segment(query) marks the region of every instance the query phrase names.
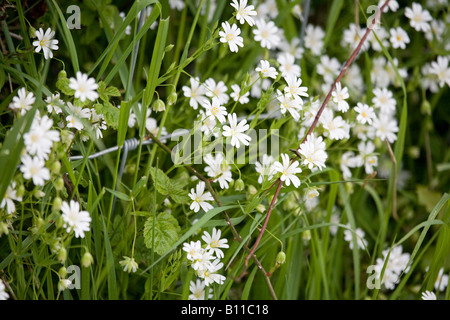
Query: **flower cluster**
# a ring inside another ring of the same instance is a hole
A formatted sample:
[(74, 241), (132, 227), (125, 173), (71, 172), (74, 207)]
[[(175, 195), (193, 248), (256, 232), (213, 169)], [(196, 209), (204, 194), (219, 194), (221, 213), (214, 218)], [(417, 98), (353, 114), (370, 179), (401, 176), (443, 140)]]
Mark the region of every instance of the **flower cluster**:
[(202, 239), (205, 243), (203, 246), (200, 240), (183, 243), (183, 249), (187, 254), (187, 258), (190, 262), (190, 264), (199, 278), (196, 283), (192, 282), (190, 287), (192, 294), (189, 299), (199, 300), (204, 298), (204, 288), (207, 287), (213, 283), (223, 284), (226, 278), (226, 277), (217, 272), (224, 266), (221, 260), (224, 256), (222, 249), (229, 247), (227, 239), (221, 239), (221, 231), (213, 227), (212, 234), (210, 234), (205, 230)]

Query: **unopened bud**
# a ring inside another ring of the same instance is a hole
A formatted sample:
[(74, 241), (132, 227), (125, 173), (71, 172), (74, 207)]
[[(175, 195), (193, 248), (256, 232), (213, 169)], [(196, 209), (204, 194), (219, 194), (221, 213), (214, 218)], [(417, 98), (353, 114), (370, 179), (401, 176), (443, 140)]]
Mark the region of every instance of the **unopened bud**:
[(177, 97), (178, 97), (175, 91), (173, 92), (169, 95), (169, 96), (167, 100), (169, 106), (174, 105), (177, 101)]
[(53, 211), (60, 211), (62, 204), (62, 199), (59, 197), (55, 197), (54, 202), (53, 200), (53, 205), (52, 207)]
[(30, 27), (29, 30), (29, 34), (30, 38), (35, 38), (36, 36), (36, 29), (34, 27)]
[(57, 256), (58, 260), (62, 263), (64, 263), (66, 260), (67, 256), (67, 252), (65, 248), (64, 247), (60, 249)]
[(0, 222), (0, 238), (3, 234), (8, 235), (9, 232), (8, 225), (6, 222)]
[(427, 101), (429, 100), (424, 100), (421, 104), (421, 105), (420, 109), (422, 114), (426, 115), (430, 115), (431, 113), (431, 104)]
[(81, 261), (83, 267), (87, 268), (92, 264), (94, 260), (93, 257), (90, 252), (85, 252), (85, 253), (82, 258)]
[(50, 170), (51, 168), (51, 173), (56, 175), (59, 174), (61, 167), (61, 163), (58, 161), (54, 161), (52, 164)]
[(240, 178), (236, 180), (235, 185), (235, 190), (238, 191), (243, 191), (245, 187), (245, 185), (244, 181)]
[(64, 187), (64, 181), (62, 177), (61, 177), (57, 179), (56, 180), (54, 184), (56, 190), (58, 191), (62, 191)]
[(276, 260), (276, 264), (279, 265), (284, 264), (286, 260), (286, 254), (282, 251), (280, 251), (277, 255)]
[(154, 101), (152, 105), (152, 109), (157, 112), (165, 111), (165, 103), (160, 99), (158, 99)]
[(67, 274), (67, 270), (64, 266), (60, 268), (58, 272), (58, 274), (60, 277), (61, 278), (65, 278)]

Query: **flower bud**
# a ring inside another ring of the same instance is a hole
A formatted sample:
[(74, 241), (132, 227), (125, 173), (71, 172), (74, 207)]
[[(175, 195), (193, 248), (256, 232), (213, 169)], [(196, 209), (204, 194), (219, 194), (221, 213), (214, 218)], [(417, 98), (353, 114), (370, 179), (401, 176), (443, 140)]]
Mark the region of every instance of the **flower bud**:
[(94, 260), (92, 254), (91, 256), (90, 252), (85, 252), (85, 253), (82, 258), (81, 261), (83, 267), (87, 268), (92, 264)]
[(421, 105), (420, 109), (422, 114), (426, 115), (430, 115), (431, 113), (431, 104), (426, 100), (424, 100), (421, 104)]
[(58, 161), (54, 161), (52, 164), (50, 169), (51, 173), (56, 175), (59, 174), (61, 167), (61, 163)]
[(57, 179), (56, 180), (54, 184), (55, 189), (58, 191), (62, 191), (64, 188), (64, 181), (62, 177), (61, 177)]
[(69, 279), (61, 279), (58, 283), (58, 289), (59, 291), (63, 291), (69, 287), (72, 283)]
[(158, 99), (154, 101), (152, 105), (152, 109), (157, 112), (165, 111), (165, 103), (160, 99)]
[(244, 181), (240, 178), (236, 180), (235, 185), (235, 190), (238, 191), (243, 191), (245, 187), (245, 185)]
[(3, 234), (8, 235), (9, 232), (8, 225), (6, 222), (0, 222), (0, 238)]
[(255, 195), (258, 191), (253, 185), (249, 185), (248, 187), (248, 191), (250, 195)]
[(277, 255), (276, 260), (276, 264), (279, 265), (284, 264), (286, 260), (286, 254), (282, 251), (280, 251)]
[(30, 27), (29, 30), (29, 34), (30, 38), (36, 38), (36, 29), (34, 27)]
[(66, 260), (67, 256), (67, 251), (63, 246), (59, 251), (57, 257), (59, 261), (63, 264)]
[(416, 146), (411, 146), (408, 150), (409, 156), (415, 159), (419, 158), (420, 154), (420, 148)]
[(173, 91), (169, 96), (167, 100), (169, 106), (174, 105), (176, 103), (177, 99), (177, 95), (175, 91)]
[(67, 270), (64, 266), (60, 268), (58, 272), (58, 274), (60, 277), (61, 278), (65, 278), (67, 274)]
[(62, 199), (59, 197), (55, 197), (53, 203), (52, 207), (53, 211), (60, 211), (62, 204)]

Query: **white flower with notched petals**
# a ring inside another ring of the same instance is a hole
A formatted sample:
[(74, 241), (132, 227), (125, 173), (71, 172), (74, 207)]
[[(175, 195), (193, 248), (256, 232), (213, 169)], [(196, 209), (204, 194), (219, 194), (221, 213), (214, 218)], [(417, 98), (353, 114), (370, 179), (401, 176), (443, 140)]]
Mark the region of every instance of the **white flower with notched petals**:
[(214, 97), (218, 98), (221, 104), (225, 104), (229, 102), (229, 97), (227, 93), (228, 88), (227, 87), (223, 81), (216, 82), (213, 78), (208, 78), (210, 79), (205, 80), (204, 85), (206, 88), (206, 93), (205, 91), (206, 96), (210, 97)]
[(391, 143), (392, 143), (397, 140), (397, 133), (399, 129), (397, 124), (397, 120), (393, 117), (387, 114), (380, 114), (379, 117), (374, 119), (373, 124), (374, 129), (375, 128), (376, 132), (375, 132), (377, 137), (384, 141), (386, 139)]
[[(388, 12), (386, 11), (390, 10), (393, 12), (396, 12), (399, 7), (397, 0), (391, 0), (386, 7), (385, 6), (384, 12)], [(379, 0), (378, 5), (379, 9), (380, 8), (386, 3), (386, 0)]]
[(226, 122), (226, 118), (227, 112), (225, 107), (221, 106), (221, 104), (218, 98), (214, 97), (212, 99), (212, 103), (208, 100), (204, 101), (203, 105), (206, 110), (206, 114), (207, 116), (216, 118), (222, 124)]
[(232, 0), (232, 2), (230, 5), (236, 9), (236, 19), (243, 25), (246, 21), (251, 27), (255, 24), (255, 20), (251, 17), (257, 15), (257, 12), (253, 9), (256, 8), (252, 5), (247, 6), (247, 0), (236, 0)]
[(247, 91), (245, 94), (241, 94), (241, 89), (239, 85), (235, 84), (234, 83), (231, 87), (231, 88), (233, 91), (230, 95), (233, 99), (235, 101), (239, 101), (239, 103), (244, 104), (248, 103), (250, 101), (248, 97), (250, 94), (251, 93)]
[(279, 45), (281, 40), (278, 34), (279, 30), (273, 21), (268, 21), (267, 23), (264, 19), (260, 19), (256, 21), (256, 27), (253, 31), (255, 41), (261, 42), (261, 47), (266, 48), (270, 50), (275, 48)]
[(299, 100), (301, 104), (303, 104), (303, 100), (302, 100), (301, 96), (305, 97), (309, 96), (307, 92), (307, 87), (303, 86), (301, 86), (302, 81), (300, 78), (289, 76), (285, 78), (287, 85), (284, 89), (284, 92), (294, 98)]
[(74, 97), (79, 99), (83, 102), (87, 100), (94, 101), (100, 96), (97, 92), (98, 84), (96, 83), (94, 78), (88, 78), (88, 75), (78, 71), (76, 74), (76, 78), (70, 77), (69, 82), (70, 80), (69, 87), (75, 91)]
[(58, 45), (58, 40), (54, 39), (51, 39), (55, 36), (55, 31), (53, 31), (49, 28), (44, 32), (42, 28), (36, 31), (37, 40), (33, 42), (33, 46), (35, 46), (35, 52), (39, 52), (42, 50), (44, 54), (44, 57), (46, 60), (53, 57), (53, 53), (52, 50), (57, 50), (58, 48), (57, 43)]
[(232, 175), (231, 171), (228, 166), (224, 160), (224, 157), (222, 153), (218, 153), (213, 157), (211, 153), (204, 156), (204, 162), (208, 165), (205, 167), (205, 171), (209, 177), (213, 178), (213, 182), (219, 182), (220, 188), (225, 189), (229, 189), (229, 184), (232, 180)]
[(340, 111), (345, 113), (349, 109), (349, 105), (347, 101), (345, 100), (349, 98), (349, 95), (347, 87), (342, 87), (341, 83), (337, 81), (336, 86), (334, 91), (333, 89), (332, 96), (333, 102), (337, 105), (337, 109)]
[(439, 81), (439, 86), (442, 88), (446, 83), (448, 87), (449, 85), (450, 87), (450, 69), (448, 65), (449, 65), (449, 58), (447, 57), (438, 56), (436, 61), (431, 62), (431, 64), (429, 69), (429, 73), (437, 76), (437, 80)]
[(240, 28), (235, 24), (234, 23), (231, 27), (230, 24), (226, 21), (222, 23), (222, 25), (223, 31), (219, 31), (220, 41), (223, 43), (228, 43), (231, 52), (238, 52), (239, 48), (237, 47), (242, 47), (244, 46), (243, 41), (243, 37), (239, 36), (241, 32)]
[(208, 268), (206, 269), (202, 269), (198, 270), (197, 275), (205, 281), (205, 285), (208, 286), (213, 283), (215, 282), (219, 284), (223, 284), (226, 279), (226, 277), (219, 274), (216, 272), (218, 271), (223, 267), (223, 263), (221, 263), (219, 259), (217, 259), (212, 262), (210, 262)]
[(32, 179), (34, 184), (37, 186), (43, 186), (46, 181), (50, 179), (50, 173), (49, 169), (45, 167), (45, 163), (44, 160), (36, 156), (31, 158), (27, 153), (22, 158), (22, 164), (19, 169), (21, 170), (25, 179)]
[(201, 257), (203, 249), (200, 241), (192, 241), (189, 243), (183, 243), (183, 252), (184, 250), (187, 254), (187, 259), (191, 261), (194, 261)]
[(280, 64), (279, 69), (281, 73), (282, 77), (289, 77), (287, 76), (294, 77), (300, 77), (301, 73), (301, 69), (299, 65), (295, 64), (295, 58), (292, 54), (285, 52), (280, 54), (279, 54), (277, 58), (277, 62)]
[(299, 167), (299, 162), (296, 160), (291, 163), (290, 159), (288, 154), (281, 154), (282, 162), (276, 161), (273, 166), (275, 171), (281, 173), (280, 180), (284, 182), (288, 187), (292, 183), (297, 189), (301, 183), (300, 179), (295, 174), (300, 173), (303, 171)]
[(194, 212), (199, 212), (200, 208), (204, 210), (206, 212), (213, 208), (213, 206), (209, 203), (206, 201), (212, 201), (214, 200), (210, 192), (205, 192), (205, 182), (201, 181), (197, 184), (195, 191), (192, 187), (189, 196), (193, 201), (190, 207), (191, 210), (194, 210)]
[(35, 102), (35, 98), (33, 92), (31, 92), (27, 93), (25, 88), (20, 88), (17, 93), (17, 96), (13, 97), (13, 99), (9, 106), (11, 109), (20, 111), (20, 114), (23, 115), (29, 110), (31, 109), (34, 102)]
[(278, 73), (274, 67), (271, 67), (269, 61), (265, 60), (261, 60), (260, 63), (260, 67), (259, 65), (256, 69), (256, 71), (261, 73), (262, 74), (262, 78), (271, 78), (276, 79)]
[(300, 117), (300, 113), (298, 112), (302, 110), (302, 100), (297, 98), (297, 99), (292, 96), (293, 95), (287, 94), (283, 94), (281, 91), (277, 90), (277, 95), (278, 93), (277, 99), (279, 102), (280, 112), (285, 115), (286, 111), (288, 111), (295, 121), (298, 121)]
[(433, 19), (429, 12), (427, 10), (423, 9), (421, 5), (418, 3), (413, 2), (412, 4), (412, 8), (407, 7), (406, 9), (405, 7), (405, 15), (410, 21), (410, 25), (417, 31), (422, 31), (427, 32), (431, 29), (429, 22)]
[(257, 161), (255, 163), (255, 170), (260, 174), (258, 178), (258, 183), (262, 184), (263, 180), (267, 177), (268, 181), (269, 179), (270, 181), (276, 172), (273, 166), (274, 160), (272, 156), (265, 154), (264, 153), (261, 162)]
[(138, 264), (135, 260), (134, 258), (126, 257), (128, 256), (123, 256), (123, 260), (119, 261), (119, 265), (122, 267), (124, 272), (132, 273), (136, 272), (138, 268)]
[(304, 40), (304, 44), (305, 48), (309, 49), (313, 55), (318, 56), (320, 55), (324, 44), (323, 40), (325, 36), (325, 32), (323, 30), (320, 26), (314, 26), (310, 24), (306, 26), (306, 28)]
[(207, 231), (204, 231), (204, 236), (203, 234), (202, 238), (205, 242), (207, 245), (206, 250), (209, 250), (215, 254), (218, 259), (219, 257), (219, 259), (224, 257), (224, 252), (220, 249), (225, 248), (229, 248), (229, 245), (227, 243), (227, 239), (221, 239), (221, 230), (217, 230), (216, 228), (213, 228), (211, 236)]
[(367, 104), (360, 103), (358, 102), (356, 107), (353, 109), (358, 113), (357, 117), (357, 121), (362, 124), (367, 124), (365, 123), (371, 124), (376, 117), (376, 115), (373, 108), (368, 106)]
[(365, 249), (367, 246), (367, 242), (364, 237), (365, 237), (365, 233), (362, 229), (358, 228), (357, 227), (355, 231), (351, 230), (350, 223), (346, 225), (348, 229), (345, 229), (344, 234), (344, 240), (350, 243), (349, 244), (350, 249), (353, 249), (353, 238), (356, 237), (356, 242), (359, 249)]
[(62, 216), (66, 230), (69, 234), (72, 230), (75, 232), (75, 237), (77, 238), (79, 237), (84, 238), (85, 234), (83, 234), (91, 229), (89, 227), (91, 219), (88, 211), (80, 210), (80, 204), (72, 199), (69, 204), (64, 200), (61, 206)]
[(12, 184), (8, 186), (4, 196), (0, 204), (0, 209), (4, 208), (6, 205), (6, 210), (8, 214), (10, 214), (16, 211), (16, 209), (14, 201), (18, 201), (20, 202), (22, 201), (22, 197), (17, 195), (17, 193), (15, 189), (15, 184), (13, 181)]
[(301, 144), (299, 148), (299, 152), (304, 158), (302, 164), (306, 166), (311, 170), (316, 168), (320, 169), (325, 168), (325, 162), (327, 158), (327, 154), (325, 151), (325, 143), (322, 137), (317, 137), (313, 134), (310, 134), (307, 138), (305, 142)]
[(381, 113), (391, 114), (396, 111), (395, 110), (396, 106), (396, 101), (393, 97), (393, 95), (392, 91), (391, 91), (386, 88), (374, 88), (373, 91), (374, 97), (372, 98), (372, 102), (376, 108), (380, 108)]
[(398, 28), (391, 28), (390, 31), (390, 41), (394, 49), (400, 48), (401, 49), (405, 49), (407, 44), (411, 41), (408, 35), (405, 30), (400, 27), (396, 27)]
[(436, 294), (433, 292), (427, 290), (424, 292), (422, 292), (422, 300), (437, 300)]
[[(200, 279), (197, 279), (196, 282), (192, 281), (190, 281), (190, 286), (189, 288), (191, 293), (188, 298), (188, 300), (205, 300), (205, 282)], [(207, 298), (209, 299), (213, 298), (212, 289), (208, 289)]]
[(205, 99), (204, 95), (206, 94), (206, 90), (204, 86), (201, 85), (198, 77), (194, 77), (196, 78), (190, 78), (190, 81), (191, 87), (185, 86), (182, 87), (183, 93), (185, 97), (190, 98), (189, 103), (191, 107), (195, 110), (197, 110), (199, 104), (202, 105), (202, 104)]
[(223, 129), (223, 136), (227, 137), (231, 137), (231, 145), (239, 149), (241, 143), (247, 146), (249, 145), (249, 141), (251, 141), (251, 137), (243, 133), (250, 129), (246, 119), (241, 120), (238, 125), (237, 121), (237, 117), (236, 112), (232, 114), (228, 114), (229, 126), (224, 124)]

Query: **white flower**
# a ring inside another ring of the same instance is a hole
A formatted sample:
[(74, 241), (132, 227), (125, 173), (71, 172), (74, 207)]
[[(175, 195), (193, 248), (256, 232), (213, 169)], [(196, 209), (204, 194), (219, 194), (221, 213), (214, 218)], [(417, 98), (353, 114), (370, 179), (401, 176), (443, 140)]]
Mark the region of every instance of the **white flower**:
[(346, 139), (350, 138), (349, 131), (351, 126), (340, 116), (334, 117), (332, 110), (328, 109), (323, 111), (323, 113), (320, 119), (320, 122), (325, 130), (324, 135), (327, 135), (330, 139), (337, 140)]
[(7, 300), (9, 298), (9, 294), (6, 291), (6, 287), (3, 281), (4, 280), (0, 280), (0, 300)]
[(232, 180), (232, 174), (226, 163), (224, 162), (224, 158), (222, 153), (217, 153), (215, 157), (210, 154), (205, 155), (204, 162), (208, 165), (205, 167), (205, 171), (209, 177), (214, 178), (213, 182), (219, 182), (220, 187), (223, 189), (229, 189), (229, 184)]
[(242, 47), (244, 46), (243, 42), (243, 38), (239, 35), (241, 32), (240, 28), (235, 24), (234, 23), (231, 27), (230, 24), (226, 21), (222, 23), (222, 25), (223, 31), (219, 31), (220, 41), (223, 43), (228, 43), (231, 52), (238, 52), (239, 48), (237, 47)]
[(381, 113), (384, 113), (391, 114), (395, 111), (396, 105), (396, 101), (393, 97), (393, 93), (389, 90), (386, 88), (374, 88), (373, 91), (374, 96), (372, 99), (372, 103), (373, 103), (375, 107), (380, 108)]
[(248, 97), (250, 93), (247, 91), (245, 94), (241, 95), (241, 89), (239, 85), (235, 84), (234, 83), (231, 87), (231, 88), (233, 91), (230, 95), (233, 99), (235, 101), (239, 101), (239, 103), (244, 104), (248, 103), (249, 102), (249, 98)]
[(228, 89), (224, 82), (220, 81), (216, 84), (215, 80), (212, 78), (208, 78), (210, 79), (205, 80), (204, 86), (206, 87), (206, 95), (211, 98), (214, 97), (218, 98), (221, 104), (225, 104), (229, 102), (229, 97), (227, 93), (226, 93)]
[(55, 39), (51, 39), (55, 36), (55, 31), (53, 31), (49, 28), (44, 32), (42, 28), (41, 28), (35, 32), (38, 39), (39, 40), (37, 40), (33, 42), (33, 46), (35, 46), (35, 52), (40, 52), (42, 48), (42, 50), (44, 54), (44, 59), (48, 59), (53, 57), (53, 54), (52, 50), (57, 50), (58, 48), (57, 43), (58, 45), (58, 40)]
[(436, 75), (439, 82), (439, 86), (442, 87), (446, 84), (450, 87), (450, 69), (448, 65), (449, 63), (449, 58), (447, 57), (438, 56), (436, 61), (431, 62), (431, 65), (429, 70), (430, 74)]
[(279, 50), (281, 51), (281, 54), (288, 54), (292, 55), (295, 59), (301, 59), (303, 55), (304, 51), (303, 47), (301, 45), (300, 40), (298, 37), (294, 37), (289, 40), (291, 41), (288, 41), (284, 36), (279, 46)]
[(353, 109), (358, 113), (357, 117), (357, 121), (362, 124), (369, 123), (367, 124), (372, 124), (374, 118), (375, 120), (376, 116), (376, 115), (372, 107), (370, 107), (366, 104), (365, 104), (358, 102), (356, 107)]
[(427, 32), (430, 30), (430, 26), (429, 22), (433, 19), (429, 12), (426, 10), (421, 8), (423, 7), (418, 3), (413, 2), (412, 4), (412, 8), (407, 7), (406, 9), (405, 7), (405, 16), (410, 19), (410, 25), (417, 31), (422, 31)]
[(227, 112), (225, 107), (221, 106), (221, 104), (218, 98), (214, 97), (212, 99), (212, 104), (208, 99), (204, 100), (203, 106), (206, 110), (206, 116), (217, 118), (218, 121), (222, 124), (226, 122), (226, 118)]
[(15, 184), (13, 181), (12, 184), (8, 186), (4, 196), (0, 204), (0, 208), (4, 208), (6, 205), (6, 210), (8, 214), (10, 214), (16, 211), (16, 207), (15, 206), (14, 201), (22, 201), (22, 197), (17, 195), (17, 193), (15, 189)]
[(96, 83), (94, 78), (88, 78), (88, 75), (78, 71), (76, 74), (76, 78), (71, 77), (70, 79), (69, 87), (75, 91), (74, 97), (80, 99), (83, 103), (87, 99), (91, 101), (95, 101), (99, 96), (99, 95), (96, 91), (99, 85)]
[(201, 257), (203, 249), (202, 250), (201, 242), (199, 241), (192, 241), (189, 243), (183, 243), (183, 252), (184, 250), (187, 254), (187, 259), (191, 261), (194, 261)]
[(347, 87), (342, 88), (341, 83), (337, 81), (335, 89), (332, 93), (333, 102), (337, 105), (337, 109), (340, 111), (345, 113), (349, 108), (349, 105), (346, 100), (347, 99), (349, 98), (349, 95)]
[(257, 72), (261, 72), (262, 74), (262, 78), (271, 78), (276, 79), (278, 73), (274, 67), (271, 67), (269, 61), (265, 60), (261, 60), (260, 63), (260, 67), (259, 65), (256, 69)]
[(304, 197), (304, 201), (306, 209), (309, 211), (313, 210), (318, 204), (319, 202), (319, 198), (318, 200), (319, 193), (317, 189), (313, 188), (309, 189), (308, 189)]
[(171, 9), (175, 9), (179, 11), (183, 10), (185, 6), (185, 2), (182, 0), (169, 0), (169, 4)]
[(344, 234), (344, 240), (350, 243), (349, 244), (350, 249), (353, 249), (353, 237), (356, 236), (357, 246), (358, 244), (359, 249), (365, 249), (367, 246), (367, 242), (364, 237), (365, 233), (362, 229), (358, 228), (353, 232), (351, 229), (350, 224), (346, 225), (348, 229), (345, 229)]
[(422, 292), (422, 300), (437, 300), (436, 294), (433, 292), (431, 292), (427, 290), (424, 292)]
[(398, 48), (405, 49), (406, 47), (406, 43), (407, 45), (410, 41), (409, 37), (405, 30), (400, 27), (396, 27), (398, 28), (391, 28), (390, 31), (390, 41), (394, 49)]
[(320, 63), (317, 66), (317, 73), (323, 76), (325, 82), (330, 84), (332, 83), (339, 72), (340, 66), (339, 61), (335, 58), (330, 58), (326, 55), (322, 55), (320, 59)]
[[(392, 248), (390, 255), (389, 253), (389, 249), (382, 251), (383, 259), (377, 257), (375, 269), (378, 275), (378, 278), (380, 278), (381, 272), (385, 264), (384, 274), (381, 282), (385, 287), (387, 289), (392, 290), (399, 281), (399, 277), (403, 272), (406, 273), (409, 271), (408, 263), (410, 258), (410, 253), (402, 253), (402, 245)], [(389, 254), (389, 259), (386, 259)]]
[[(188, 300), (205, 300), (205, 282), (197, 278), (196, 282), (192, 281), (190, 281), (190, 286), (189, 288), (191, 293), (188, 298)], [(213, 296), (212, 292), (211, 290), (213, 289), (208, 289), (207, 299), (211, 299)]]
[(62, 219), (65, 221), (64, 226), (69, 234), (73, 229), (76, 238), (84, 238), (85, 234), (84, 233), (90, 230), (90, 224), (91, 218), (88, 211), (80, 210), (80, 204), (74, 200), (70, 200), (70, 204), (63, 200), (61, 207), (62, 215)]
[(81, 119), (88, 119), (91, 117), (91, 113), (90, 109), (72, 105), (72, 103), (68, 102), (67, 101), (67, 105), (69, 110), (69, 114), (66, 118), (68, 128), (74, 128), (78, 130), (82, 130), (84, 127), (83, 122), (82, 124)]
[(13, 99), (9, 106), (11, 109), (20, 111), (20, 114), (23, 115), (29, 110), (31, 109), (34, 102), (35, 102), (35, 98), (33, 92), (31, 92), (27, 93), (25, 88), (20, 88), (17, 93), (17, 96), (13, 97)]
[(240, 0), (238, 4), (238, 0), (232, 0), (232, 2), (230, 5), (236, 9), (236, 18), (242, 25), (246, 22), (251, 26), (252, 26), (256, 23), (252, 17), (257, 15), (257, 13), (254, 9), (254, 6), (252, 5), (247, 6), (247, 0)]
[(355, 157), (355, 153), (351, 151), (347, 151), (349, 152), (346, 152), (341, 155), (340, 164), (340, 168), (343, 174), (343, 176), (344, 180), (348, 180), (352, 176), (351, 172), (349, 168), (353, 168), (358, 167), (362, 165), (362, 158), (358, 157)]
[(123, 256), (123, 258), (124, 260), (119, 261), (119, 265), (123, 267), (123, 270), (124, 272), (133, 273), (131, 272), (135, 273), (136, 272), (138, 268), (138, 264), (135, 260), (134, 258), (126, 257), (128, 256)]
[(22, 164), (19, 169), (21, 170), (25, 179), (32, 179), (34, 184), (37, 186), (39, 185), (42, 186), (44, 185), (45, 181), (50, 179), (50, 173), (49, 169), (45, 167), (44, 160), (38, 157), (31, 158), (27, 153), (22, 158)]
[(397, 136), (396, 133), (399, 129), (397, 125), (397, 120), (389, 115), (387, 114), (380, 114), (380, 116), (379, 117), (374, 119), (373, 123), (373, 127), (375, 128), (377, 137), (384, 141), (386, 139), (391, 143), (392, 143), (397, 140)]
[(205, 192), (205, 182), (201, 181), (197, 184), (195, 191), (192, 187), (189, 196), (193, 201), (190, 207), (191, 210), (194, 210), (194, 212), (198, 212), (201, 208), (206, 212), (214, 207), (209, 203), (206, 201), (212, 201), (214, 200), (210, 192)]
[(311, 170), (317, 167), (319, 169), (325, 168), (325, 162), (327, 158), (327, 154), (325, 151), (325, 143), (322, 137), (315, 137), (314, 132), (308, 136), (306, 141), (300, 145), (299, 153), (304, 156), (304, 160), (303, 160), (302, 164), (306, 166)]
[(266, 21), (262, 19), (258, 19), (256, 22), (256, 29), (253, 29), (254, 37), (255, 41), (261, 42), (261, 47), (269, 49), (275, 48), (279, 45), (281, 40), (278, 34), (279, 30), (273, 21)]
[[(361, 27), (355, 25), (355, 23), (350, 23), (349, 28), (345, 30), (344, 31), (343, 39), (342, 41), (342, 45), (345, 46), (345, 45), (350, 46), (350, 49), (353, 50), (358, 46), (366, 30), (364, 29), (359, 28)], [(365, 41), (363, 44), (360, 51), (362, 52), (367, 50), (369, 47), (369, 42)]]
[(221, 248), (229, 248), (229, 246), (227, 243), (227, 239), (220, 239), (221, 235), (221, 230), (216, 230), (218, 229), (214, 228), (213, 227), (212, 234), (211, 236), (207, 231), (204, 231), (204, 236), (203, 234), (202, 238), (205, 242), (207, 245), (206, 250), (210, 250), (211, 252), (216, 254), (216, 257), (220, 259), (224, 257), (224, 253), (222, 252)]
[(383, 50), (382, 47), (388, 48), (390, 43), (388, 39), (389, 35), (389, 34), (384, 27), (379, 26), (376, 30), (372, 30), (372, 31), (368, 36), (368, 42), (369, 40), (371, 46), (374, 51), (380, 52)]
[(449, 275), (445, 274), (444, 273), (444, 268), (440, 268), (439, 272), (434, 285), (435, 290), (441, 291), (441, 292), (445, 290), (448, 284), (449, 279)]
[(299, 65), (295, 64), (295, 57), (291, 54), (286, 52), (278, 55), (277, 60), (278, 63), (280, 64), (279, 69), (281, 73), (282, 77), (300, 77), (301, 73), (301, 69)]
[(204, 279), (206, 287), (215, 282), (219, 284), (223, 284), (226, 279), (227, 278), (217, 273), (215, 273), (223, 267), (223, 263), (221, 263), (219, 259), (217, 259), (212, 262), (209, 265), (207, 269), (202, 269), (198, 270), (198, 276), (203, 279)]
[(30, 131), (24, 134), (24, 142), (27, 152), (31, 155), (35, 155), (42, 159), (47, 160), (52, 147), (54, 142), (60, 141), (60, 136), (58, 131), (54, 130), (50, 130), (53, 124), (53, 120), (49, 119), (47, 115), (46, 115), (41, 118), (36, 117), (33, 121)]
[(320, 55), (324, 44), (323, 40), (325, 36), (325, 32), (323, 30), (320, 26), (314, 26), (310, 24), (306, 26), (306, 28), (304, 40), (304, 44), (305, 48), (309, 49), (313, 55), (318, 56)]
[(303, 171), (299, 167), (299, 163), (297, 160), (291, 163), (290, 159), (288, 154), (281, 154), (282, 162), (276, 161), (273, 165), (274, 170), (282, 174), (280, 178), (281, 181), (285, 182), (286, 186), (289, 186), (291, 182), (297, 189), (301, 183), (300, 179), (295, 175)]
[(68, 279), (60, 279), (60, 281), (59, 281), (57, 286), (59, 291), (63, 291), (67, 289), (72, 283), (72, 281)]
[(205, 96), (206, 92), (205, 88), (201, 85), (198, 77), (194, 77), (196, 78), (190, 78), (190, 81), (191, 87), (185, 86), (182, 87), (183, 92), (185, 97), (186, 97), (190, 98), (189, 103), (191, 107), (195, 110), (197, 110), (199, 104), (202, 105), (202, 104), (205, 99), (204, 94)]
[[(399, 8), (399, 4), (398, 4), (397, 0), (391, 0), (386, 7), (385, 6), (384, 12), (386, 12), (390, 10), (394, 12)], [(386, 0), (379, 0), (378, 5), (380, 8), (385, 4)]]
[(303, 88), (301, 85), (302, 81), (300, 78), (289, 76), (285, 78), (287, 85), (284, 89), (284, 93), (288, 94), (294, 98), (299, 100), (302, 105), (303, 103), (303, 99), (302, 101), (301, 96), (305, 97), (309, 96), (306, 91), (307, 91), (307, 87), (303, 86)]
[(273, 166), (273, 164), (274, 160), (272, 156), (265, 154), (263, 154), (261, 162), (257, 161), (255, 163), (255, 170), (260, 174), (258, 178), (258, 183), (262, 184), (263, 181), (266, 176), (268, 180), (271, 180), (273, 176), (276, 172)]
[(375, 148), (375, 146), (372, 141), (368, 141), (366, 142), (362, 141), (358, 144), (359, 156), (361, 160), (357, 160), (360, 165), (364, 164), (366, 174), (371, 174), (375, 171), (372, 169), (378, 165), (378, 157), (374, 154)]
[(285, 114), (288, 110), (291, 115), (295, 121), (298, 121), (300, 117), (300, 113), (298, 112), (302, 110), (302, 100), (297, 98), (296, 100), (292, 95), (288, 94), (283, 95), (281, 91), (277, 90), (278, 96), (277, 95), (277, 99), (279, 102), (280, 110), (282, 114)]
[(229, 126), (224, 124), (223, 129), (223, 136), (227, 137), (231, 137), (231, 145), (239, 149), (241, 143), (247, 146), (249, 145), (249, 141), (251, 141), (251, 137), (243, 133), (250, 129), (246, 119), (241, 120), (238, 125), (237, 121), (237, 117), (236, 112), (232, 114), (228, 114)]
[(57, 114), (63, 113), (62, 112), (61, 106), (65, 103), (60, 99), (60, 93), (58, 92), (54, 94), (53, 93), (51, 97), (47, 97), (45, 101), (47, 104), (47, 109), (48, 113), (52, 113), (53, 111)]

